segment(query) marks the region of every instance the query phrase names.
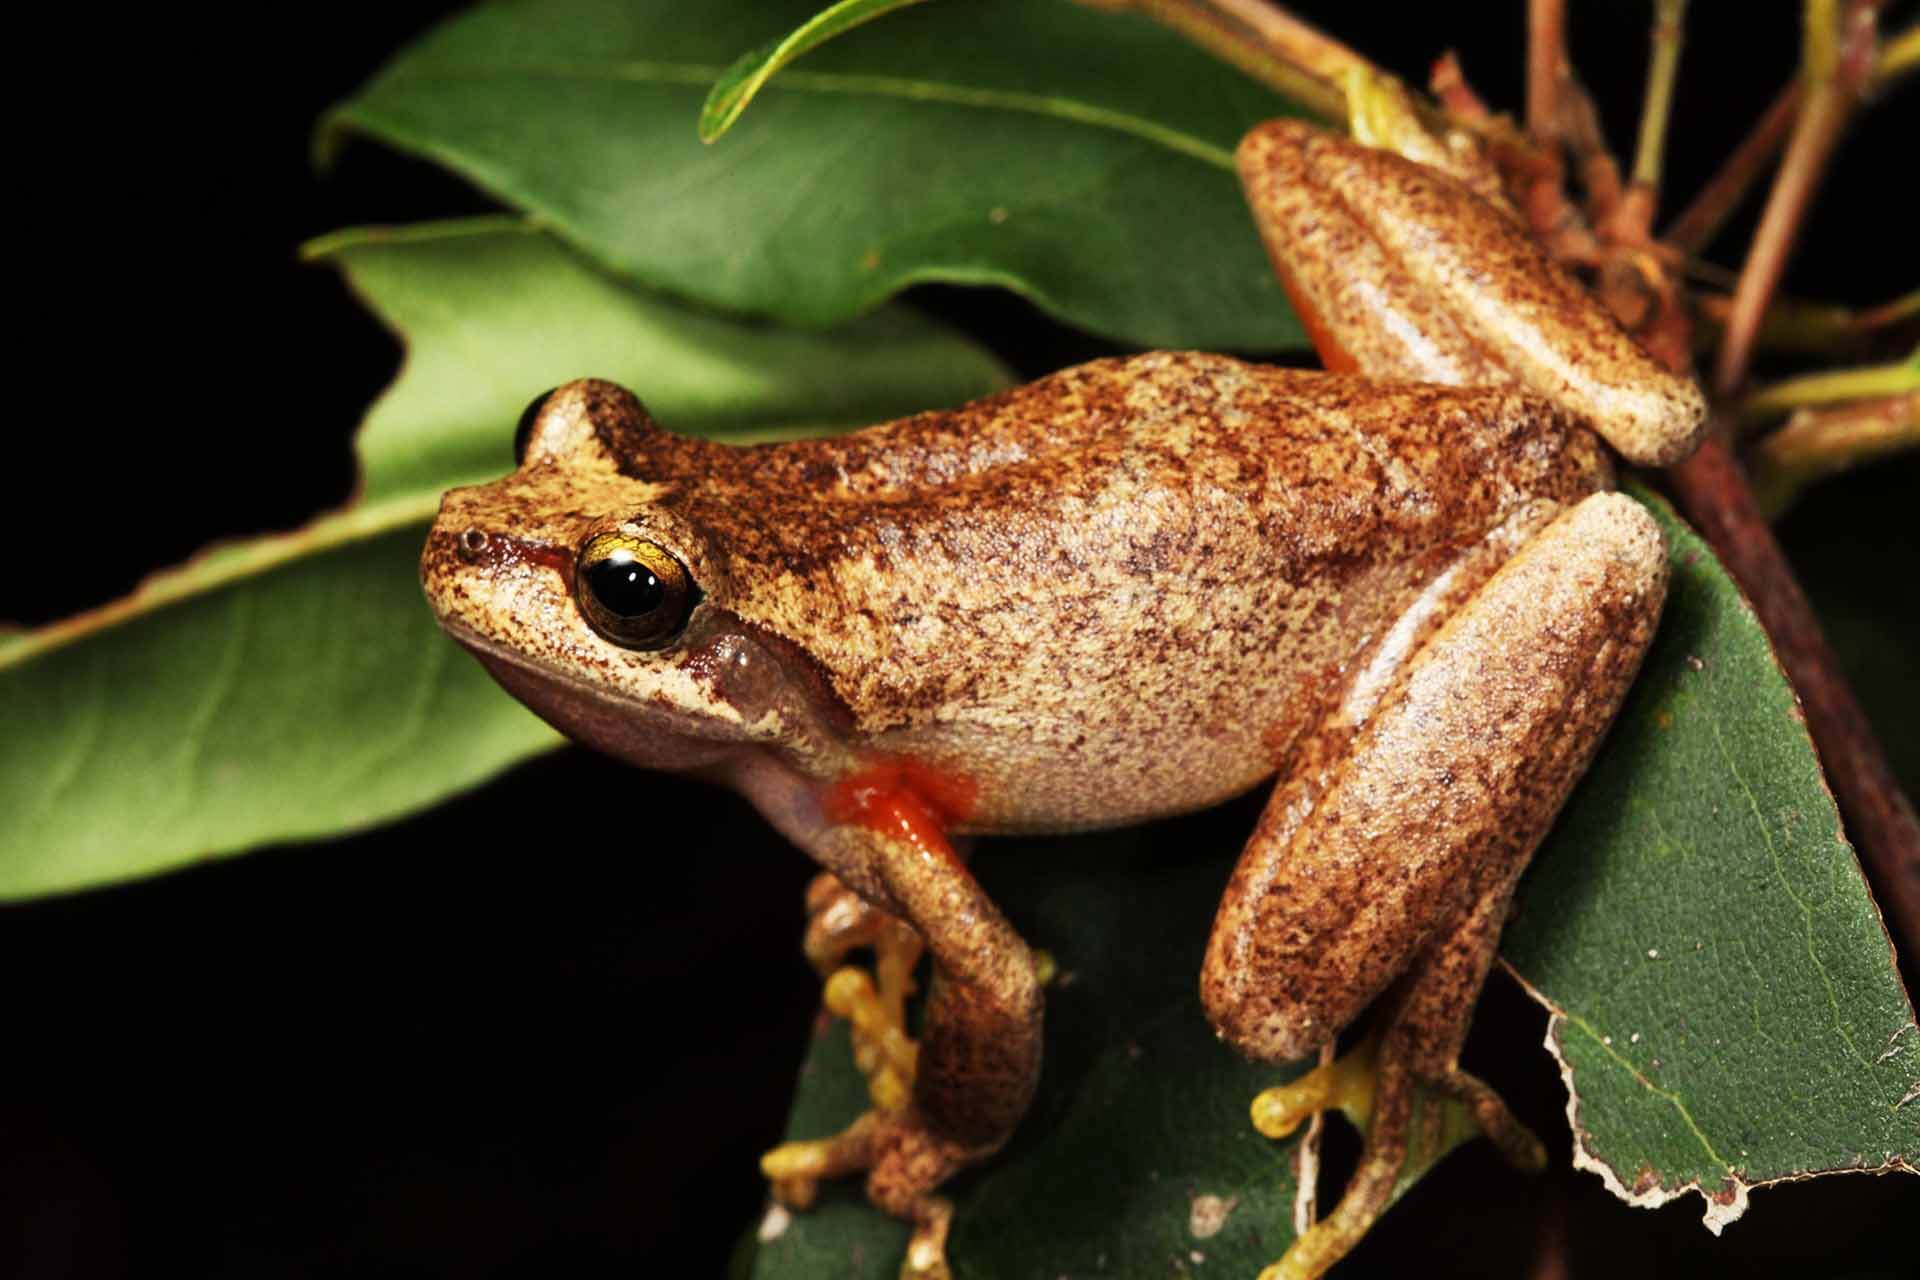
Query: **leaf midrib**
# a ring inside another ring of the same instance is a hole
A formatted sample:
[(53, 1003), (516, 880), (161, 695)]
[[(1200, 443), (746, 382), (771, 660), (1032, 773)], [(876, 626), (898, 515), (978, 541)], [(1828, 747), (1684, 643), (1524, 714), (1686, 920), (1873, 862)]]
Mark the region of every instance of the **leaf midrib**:
[[(1187, 133), (1129, 113), (1066, 97), (978, 87), (913, 77), (787, 70), (760, 91), (764, 94), (790, 92), (928, 102), (971, 109), (1004, 111), (1041, 117), (1127, 135), (1231, 173), (1235, 167), (1232, 150)], [(648, 60), (610, 61), (538, 61), (471, 64), (455, 69), (408, 72), (395, 80), (432, 83), (516, 75), (556, 78), (707, 87), (729, 69), (721, 66)]]

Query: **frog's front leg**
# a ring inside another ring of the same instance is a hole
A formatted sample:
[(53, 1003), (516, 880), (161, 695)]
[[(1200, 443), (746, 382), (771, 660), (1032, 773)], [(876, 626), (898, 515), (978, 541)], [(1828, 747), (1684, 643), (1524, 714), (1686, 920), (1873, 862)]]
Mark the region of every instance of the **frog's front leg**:
[[(1514, 883), (1611, 721), (1654, 631), (1665, 589), (1666, 561), (1661, 535), (1648, 513), (1624, 496), (1590, 495), (1537, 533), (1447, 616), (1353, 726), (1330, 723), (1277, 788), (1224, 896), (1202, 973), (1202, 996), (1218, 1032), (1250, 1057), (1278, 1063), (1300, 1059), (1328, 1042), (1378, 996), (1388, 993), (1371, 1040), (1371, 1114), (1363, 1157), (1344, 1198), (1330, 1217), (1303, 1235), (1262, 1280), (1317, 1276), (1352, 1247), (1389, 1201), (1407, 1150), (1414, 1092), (1421, 1085), (1465, 1103), (1504, 1149), (1524, 1157), (1533, 1144), (1491, 1091), (1458, 1069), (1457, 1058), (1479, 989), (1490, 964)], [(1353, 1066), (1337, 1064), (1257, 1103), (1256, 1118), (1272, 1132), (1338, 1101), (1331, 1095), (1352, 1084)]]
[[(1040, 1062), (1042, 1001), (1033, 957), (910, 790), (888, 797), (856, 814), (835, 814), (832, 800), (819, 807), (790, 793), (769, 806), (783, 829), (833, 872), (810, 889), (809, 957), (822, 969), (835, 968), (853, 946), (873, 945), (882, 982), (878, 991), (858, 969), (837, 969), (828, 980), (828, 1003), (854, 1023), (856, 1043), (878, 1048), (872, 1057), (873, 1108), (835, 1137), (784, 1144), (763, 1159), (763, 1168), (781, 1198), (804, 1205), (818, 1179), (865, 1171), (868, 1197), (876, 1206), (915, 1225), (902, 1277), (924, 1280), (947, 1276), (943, 1247), (952, 1207), (934, 1191), (953, 1173), (992, 1154), (1004, 1143), (1031, 1102)], [(918, 1046), (906, 1042), (893, 992), (906, 975), (898, 968), (922, 941), (934, 960)], [(903, 1088), (880, 1084), (890, 1074)], [(898, 936), (904, 922), (915, 938)]]

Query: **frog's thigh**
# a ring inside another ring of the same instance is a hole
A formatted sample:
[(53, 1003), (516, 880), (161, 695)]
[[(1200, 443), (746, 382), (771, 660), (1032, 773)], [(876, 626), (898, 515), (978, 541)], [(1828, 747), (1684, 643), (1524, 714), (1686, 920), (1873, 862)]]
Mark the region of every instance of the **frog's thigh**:
[(1339, 759), (1318, 763), (1313, 779), (1283, 779), (1225, 894), (1202, 972), (1202, 996), (1217, 1030), (1249, 1057), (1276, 1062), (1297, 1059), (1326, 1043), (1419, 956), (1428, 968), (1409, 990), (1400, 1021), (1421, 1041), (1408, 1056), (1421, 1074), (1451, 1062), (1491, 952), (1508, 891), (1603, 735), (1653, 634), (1666, 585), (1666, 548), (1652, 517), (1628, 498), (1594, 494), (1553, 521), (1513, 556), (1425, 643)]

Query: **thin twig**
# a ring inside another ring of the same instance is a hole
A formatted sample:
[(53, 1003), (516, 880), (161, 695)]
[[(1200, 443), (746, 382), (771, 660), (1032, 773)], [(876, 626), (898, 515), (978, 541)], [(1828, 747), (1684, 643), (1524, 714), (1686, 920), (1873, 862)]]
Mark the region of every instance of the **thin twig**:
[(1745, 378), (1759, 324), (1780, 281), (1805, 214), (1837, 142), (1871, 70), (1876, 0), (1857, 0), (1842, 7), (1839, 0), (1806, 0), (1805, 95), (1787, 150), (1741, 271), (1715, 371), (1715, 386), (1723, 395), (1736, 391)]
[(1703, 250), (1778, 153), (1799, 114), (1804, 84), (1796, 77), (1766, 109), (1747, 136), (1662, 236), (1662, 240), (1689, 255)]
[[(1920, 334), (1920, 290), (1891, 302), (1860, 310), (1836, 305), (1777, 298), (1763, 319), (1755, 340), (1757, 349), (1831, 355), (1843, 352), (1846, 348), (1880, 342), (1887, 331), (1903, 325), (1915, 325), (1916, 337)], [(1729, 295), (1699, 293), (1693, 299), (1696, 318), (1712, 329), (1724, 328), (1733, 301)]]
[(1874, 73), (1875, 81), (1883, 84), (1920, 66), (1920, 23), (1915, 23), (1884, 42)]
[(1669, 125), (1673, 91), (1683, 44), (1686, 0), (1656, 0), (1649, 72), (1632, 175), (1633, 185), (1657, 192), (1663, 168), (1664, 145)]
[(1920, 390), (1920, 351), (1904, 359), (1874, 366), (1822, 371), (1779, 382), (1747, 397), (1737, 407), (1741, 419), (1765, 418), (1796, 410), (1831, 405), (1848, 401), (1907, 394)]
[(1564, 0), (1529, 0), (1525, 123), (1529, 134), (1545, 149), (1554, 151), (1560, 138), (1560, 87), (1569, 65), (1566, 48)]
[(1361, 55), (1266, 0), (1081, 0), (1099, 7), (1135, 10), (1172, 29), (1195, 44), (1331, 122), (1344, 122), (1346, 114), (1344, 83), (1350, 69), (1357, 67), (1384, 75)]
[(1824, 409), (1798, 411), (1785, 427), (1765, 437), (1751, 453), (1752, 485), (1758, 504), (1771, 517), (1778, 517), (1808, 484), (1862, 464), (1920, 446), (1920, 390), (1893, 396), (1859, 401)]

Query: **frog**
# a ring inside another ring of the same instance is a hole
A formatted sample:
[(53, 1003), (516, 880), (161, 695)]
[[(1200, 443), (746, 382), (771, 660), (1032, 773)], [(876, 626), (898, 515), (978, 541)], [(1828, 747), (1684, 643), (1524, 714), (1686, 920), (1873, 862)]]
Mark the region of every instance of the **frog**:
[[(841, 435), (736, 447), (670, 433), (622, 386), (585, 377), (535, 399), (517, 430), (515, 471), (445, 495), (421, 556), (421, 583), (440, 625), (517, 698), (570, 737), (633, 764), (732, 789), (817, 863), (802, 944), (834, 1013), (848, 1018), (873, 1104), (840, 1133), (781, 1145), (762, 1164), (777, 1200), (804, 1209), (825, 1179), (862, 1174), (871, 1204), (912, 1224), (902, 1277), (940, 1280), (954, 1210), (941, 1185), (1003, 1147), (1032, 1100), (1042, 1057), (1046, 965), (971, 872), (973, 837), (1089, 831), (1198, 810), (1266, 785), (1269, 798), (1224, 889), (1197, 984), (1212, 1032), (1255, 1062), (1319, 1064), (1251, 1100), (1254, 1123), (1274, 1137), (1359, 1096), (1367, 1126), (1360, 1160), (1336, 1208), (1294, 1240), (1261, 1280), (1320, 1275), (1355, 1245), (1390, 1200), (1422, 1097), (1459, 1107), (1517, 1164), (1539, 1164), (1542, 1148), (1490, 1087), (1459, 1068), (1459, 1052), (1520, 874), (1604, 735), (1655, 632), (1666, 588), (1666, 543), (1646, 508), (1615, 490), (1615, 454), (1641, 466), (1674, 462), (1699, 440), (1705, 408), (1695, 384), (1652, 361), (1505, 211), (1448, 173), (1290, 119), (1253, 128), (1236, 154), (1254, 222), (1326, 369), (1289, 369), (1196, 351), (1102, 358), (978, 400)], [(923, 954), (929, 973), (914, 1036), (905, 1005)], [(1365, 1044), (1336, 1058), (1335, 1039), (1371, 1009)]]

